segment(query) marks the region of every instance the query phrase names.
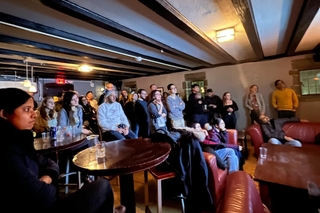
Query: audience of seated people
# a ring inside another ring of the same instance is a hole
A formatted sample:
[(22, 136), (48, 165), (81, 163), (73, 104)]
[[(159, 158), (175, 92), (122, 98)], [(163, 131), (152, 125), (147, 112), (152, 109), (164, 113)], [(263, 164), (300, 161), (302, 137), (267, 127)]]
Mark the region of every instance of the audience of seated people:
[[(226, 167), (229, 173), (242, 169), (244, 162), (241, 153), (242, 146), (228, 144), (228, 135), (226, 129), (236, 129), (237, 118), (235, 113), (238, 109), (238, 105), (231, 97), (230, 92), (225, 92), (221, 98), (213, 93), (212, 89), (207, 89), (207, 95), (204, 99), (201, 94), (199, 85), (195, 84), (192, 85), (192, 91), (186, 104), (177, 94), (177, 87), (173, 84), (169, 84), (167, 88), (170, 94), (164, 98), (154, 83), (150, 85), (151, 92), (147, 96), (147, 92), (143, 89), (139, 89), (137, 93), (129, 94), (126, 90), (122, 90), (119, 99), (117, 99), (117, 93), (112, 83), (108, 83), (104, 92), (100, 97), (99, 106), (91, 90), (84, 95), (79, 96), (78, 92), (74, 91), (61, 92), (58, 95), (59, 100), (54, 103), (53, 98), (49, 96), (43, 99), (40, 106), (36, 112), (35, 121), (33, 129), (36, 133), (48, 132), (51, 126), (72, 127), (79, 133), (89, 134), (91, 133), (98, 133), (98, 127), (102, 130), (103, 139), (110, 140), (115, 140), (141, 137), (148, 138), (152, 132), (158, 129), (183, 128), (187, 129), (191, 127), (194, 134), (199, 141), (203, 151), (214, 154), (219, 162), (220, 167)], [(269, 143), (278, 144), (289, 144), (293, 146), (301, 146), (301, 143), (284, 134), (281, 128), (285, 122), (299, 122), (301, 119), (293, 118), (271, 119), (264, 115), (265, 111), (265, 105), (263, 97), (258, 91), (258, 85), (252, 85), (250, 88), (250, 93), (246, 96), (245, 105), (250, 111), (250, 115), (252, 123), (259, 122), (261, 126), (264, 136), (268, 138)], [(186, 128), (184, 110), (187, 114), (189, 127)], [(166, 122), (169, 121), (170, 125)]]

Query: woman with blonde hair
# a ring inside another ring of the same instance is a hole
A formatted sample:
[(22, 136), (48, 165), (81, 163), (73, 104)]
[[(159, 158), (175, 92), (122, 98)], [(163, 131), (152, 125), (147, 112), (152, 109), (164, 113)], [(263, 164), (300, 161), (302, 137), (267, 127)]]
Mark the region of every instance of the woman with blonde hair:
[(47, 96), (42, 100), (41, 104), (38, 108), (36, 112), (36, 116), (37, 115), (33, 129), (36, 133), (40, 133), (45, 132), (50, 130), (50, 127), (55, 126), (57, 126), (57, 113), (54, 109), (55, 105), (53, 97), (49, 96)]

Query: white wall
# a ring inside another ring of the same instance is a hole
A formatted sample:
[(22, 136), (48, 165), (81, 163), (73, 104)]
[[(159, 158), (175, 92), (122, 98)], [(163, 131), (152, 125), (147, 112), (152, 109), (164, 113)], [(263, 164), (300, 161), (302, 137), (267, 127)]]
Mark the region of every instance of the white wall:
[[(124, 80), (123, 82), (130, 81), (136, 81), (138, 89), (143, 88), (148, 92), (150, 84), (154, 83), (159, 87), (164, 87), (167, 92), (166, 86), (170, 83), (176, 84), (179, 94), (184, 93), (182, 86), (182, 82), (185, 81), (184, 75), (189, 73), (206, 72), (208, 83), (208, 88), (212, 88), (215, 94), (219, 95), (221, 97), (223, 93), (227, 91), (231, 93), (233, 100), (238, 104), (239, 108), (237, 115), (238, 120), (236, 129), (241, 130), (250, 125), (248, 112), (244, 107), (244, 99), (249, 90), (249, 87), (253, 84), (257, 84), (259, 87), (259, 91), (264, 97), (267, 107), (266, 114), (272, 117), (276, 117), (276, 113), (271, 104), (271, 94), (275, 88), (274, 85), (275, 80), (280, 79), (286, 83), (288, 87), (292, 86), (293, 81), (292, 78), (289, 74), (289, 70), (291, 70), (291, 61), (297, 59), (308, 58), (313, 57), (310, 55), (304, 55), (298, 56), (259, 62), (252, 62), (243, 64), (226, 66), (200, 70), (147, 77)], [(320, 122), (320, 113), (317, 111), (320, 107), (320, 102), (301, 102), (297, 111), (297, 116), (312, 121), (316, 121)]]

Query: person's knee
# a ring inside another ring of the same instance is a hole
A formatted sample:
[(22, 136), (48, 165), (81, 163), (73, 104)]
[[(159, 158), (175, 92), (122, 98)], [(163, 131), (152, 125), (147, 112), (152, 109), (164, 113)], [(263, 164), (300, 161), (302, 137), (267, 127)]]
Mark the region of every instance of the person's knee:
[(298, 147), (302, 147), (302, 143), (300, 141), (294, 140), (295, 141), (291, 141), (290, 144), (291, 146)]
[(281, 144), (277, 139), (273, 138), (272, 138), (268, 140), (268, 143), (274, 144), (278, 145)]

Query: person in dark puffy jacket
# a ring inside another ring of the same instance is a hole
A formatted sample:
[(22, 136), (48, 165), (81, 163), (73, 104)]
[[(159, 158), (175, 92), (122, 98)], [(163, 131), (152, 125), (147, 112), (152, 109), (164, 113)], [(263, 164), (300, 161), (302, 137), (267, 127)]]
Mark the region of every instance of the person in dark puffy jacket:
[[(2, 196), (1, 203), (1, 207), (11, 212), (32, 212), (37, 213), (50, 212), (81, 212), (85, 213), (94, 212), (99, 212), (114, 213), (113, 207), (114, 201), (112, 188), (108, 180), (101, 178), (83, 187), (79, 190), (63, 198), (57, 198), (57, 183), (59, 175), (59, 167), (54, 161), (36, 153), (34, 146), (34, 141), (32, 129), (34, 125), (36, 117), (36, 113), (34, 109), (33, 99), (29, 94), (22, 90), (15, 88), (0, 89), (0, 96), (6, 100), (12, 100), (0, 102), (0, 120), (1, 148), (2, 152), (1, 156), (2, 170), (5, 174), (1, 176), (2, 187), (1, 192)], [(121, 213), (125, 212), (125, 208), (121, 206), (116, 208), (116, 212)]]

